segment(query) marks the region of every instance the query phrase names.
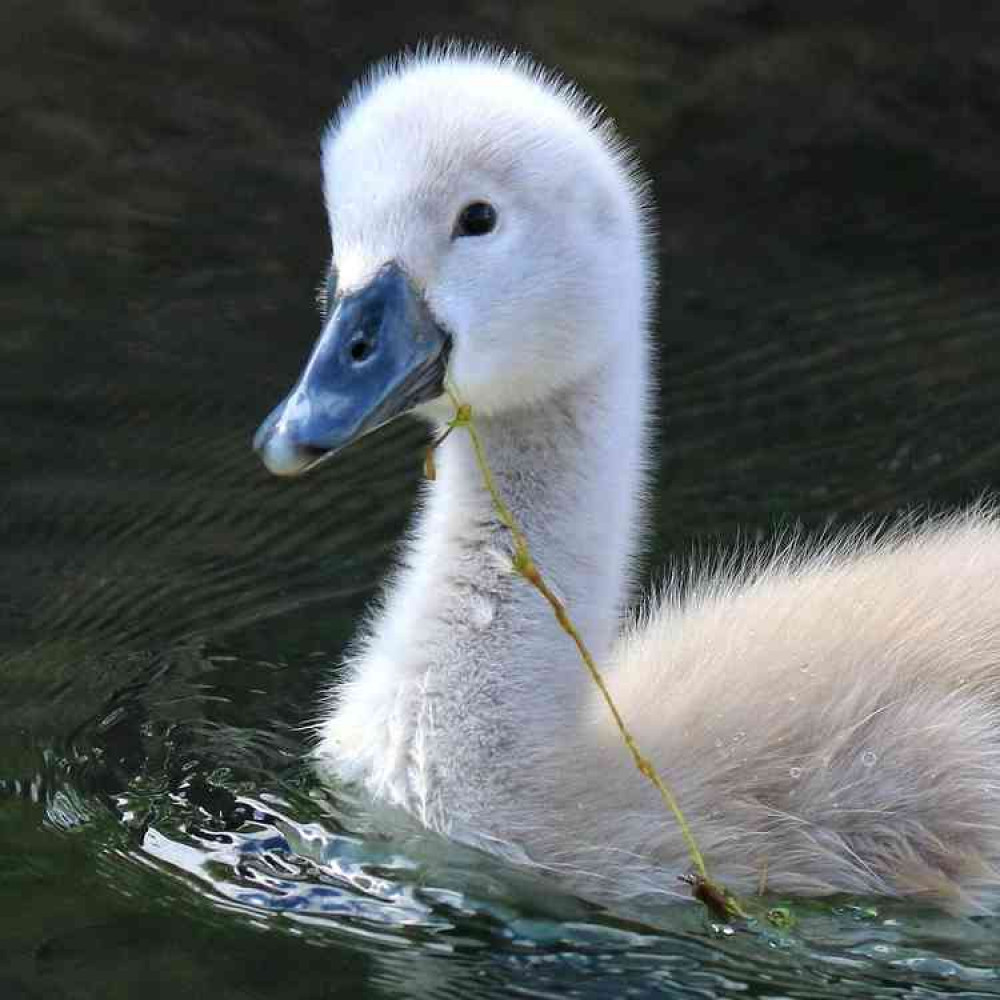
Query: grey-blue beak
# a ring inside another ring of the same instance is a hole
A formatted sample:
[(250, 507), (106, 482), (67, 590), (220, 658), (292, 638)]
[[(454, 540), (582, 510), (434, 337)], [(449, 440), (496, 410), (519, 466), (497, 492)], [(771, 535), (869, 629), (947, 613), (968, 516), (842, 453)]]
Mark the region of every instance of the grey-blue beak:
[(364, 288), (338, 299), (300, 378), (288, 397), (271, 413), (255, 434), (254, 447), (269, 470), (276, 475), (293, 476), (307, 471), (363, 435), (407, 411), (442, 394), (452, 338), (438, 325), (426, 304), (398, 264), (389, 263)]

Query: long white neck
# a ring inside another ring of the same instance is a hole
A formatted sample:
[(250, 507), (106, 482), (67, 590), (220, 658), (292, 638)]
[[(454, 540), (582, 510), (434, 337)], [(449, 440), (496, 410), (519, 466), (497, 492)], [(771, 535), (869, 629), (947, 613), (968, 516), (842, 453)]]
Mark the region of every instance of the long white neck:
[[(365, 782), (375, 793), (416, 813), (428, 825), (454, 834), (488, 829), (535, 779), (531, 764), (576, 723), (590, 684), (573, 642), (559, 627), (543, 597), (511, 569), (512, 540), (498, 520), (482, 480), (468, 435), (458, 428), (436, 453), (437, 472), (396, 580), (392, 582), (371, 631), (334, 691), (335, 708), (321, 731), (320, 766), (344, 778)], [(617, 634), (633, 566), (643, 484), (648, 399), (643, 351), (634, 349), (619, 356), (538, 407), (475, 420), (499, 490), (521, 526), (541, 573), (562, 599), (598, 662), (605, 661)]]

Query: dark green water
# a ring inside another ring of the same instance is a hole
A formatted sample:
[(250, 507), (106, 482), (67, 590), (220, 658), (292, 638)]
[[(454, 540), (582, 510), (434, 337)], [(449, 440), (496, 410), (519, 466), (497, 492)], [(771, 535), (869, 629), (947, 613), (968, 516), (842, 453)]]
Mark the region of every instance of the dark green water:
[(391, 559), (419, 478), (421, 430), (391, 427), (305, 482), (271, 481), (249, 452), (251, 431), (288, 386), (318, 328), (312, 298), (327, 252), (316, 159), (317, 133), (349, 83), (370, 59), (434, 34), (462, 34), (526, 46), (600, 96), (640, 147), (661, 204), (661, 470), (650, 574), (705, 540), (728, 545), (796, 519), (813, 529), (916, 506), (951, 507), (1000, 485), (1000, 17), (989, 3), (626, 2), (588, 12), (574, 4), (437, 3), (413, 9), (330, 2), (169, 4), (85, 1), (6, 4), (0, 41), (0, 563), (0, 998), (508, 996), (978, 997), (1000, 995), (1000, 921), (964, 920), (872, 899), (798, 905), (794, 930), (725, 933), (693, 906), (626, 921), (432, 837), (391, 835), (342, 789), (322, 789), (301, 762), (319, 691)]

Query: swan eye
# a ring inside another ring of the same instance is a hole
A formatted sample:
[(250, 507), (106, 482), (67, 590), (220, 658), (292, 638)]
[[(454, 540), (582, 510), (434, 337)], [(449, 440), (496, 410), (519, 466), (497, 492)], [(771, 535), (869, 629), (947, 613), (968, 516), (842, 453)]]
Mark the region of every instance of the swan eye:
[(484, 201), (477, 201), (471, 203), (464, 208), (458, 218), (454, 230), (453, 237), (479, 236), (487, 234), (495, 228), (497, 220), (497, 213), (492, 205)]

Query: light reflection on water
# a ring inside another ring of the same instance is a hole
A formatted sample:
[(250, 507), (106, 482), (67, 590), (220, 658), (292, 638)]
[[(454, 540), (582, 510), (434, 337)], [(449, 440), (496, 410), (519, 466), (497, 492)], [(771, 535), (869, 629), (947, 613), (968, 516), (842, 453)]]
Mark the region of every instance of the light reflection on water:
[[(605, 996), (612, 987), (625, 995), (722, 996), (752, 988), (792, 997), (1000, 995), (1000, 920), (960, 920), (907, 905), (852, 899), (791, 903), (797, 923), (786, 932), (762, 923), (740, 928), (720, 927), (697, 906), (674, 905), (627, 918), (608, 913), (489, 857), (398, 823), (392, 831), (345, 789), (325, 789), (298, 763), (287, 763), (287, 744), (253, 732), (227, 731), (228, 752), (214, 733), (202, 746), (172, 724), (158, 730), (144, 727), (144, 757), (162, 764), (111, 795), (99, 792), (111, 763), (79, 743), (73, 759), (48, 757), (48, 770), (27, 783), (3, 790), (44, 809), (44, 826), (64, 837), (86, 837), (99, 877), (113, 894), (135, 901), (151, 901), (176, 919), (254, 930), (320, 947), (362, 952), (370, 964), (365, 975), (419, 995), (462, 995), (466, 988), (516, 987), (531, 997), (554, 991), (585, 997)], [(202, 752), (209, 746), (221, 757), (236, 760), (254, 742), (257, 758), (246, 772), (231, 764), (213, 768)], [(57, 956), (68, 946), (57, 937), (42, 949)], [(100, 922), (91, 929), (97, 949), (109, 927)], [(271, 756), (271, 779), (261, 779), (261, 762)], [(237, 657), (215, 656), (232, 667)]]

